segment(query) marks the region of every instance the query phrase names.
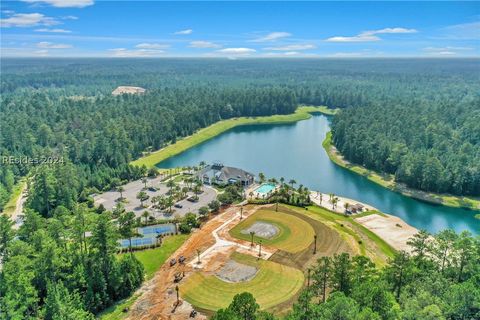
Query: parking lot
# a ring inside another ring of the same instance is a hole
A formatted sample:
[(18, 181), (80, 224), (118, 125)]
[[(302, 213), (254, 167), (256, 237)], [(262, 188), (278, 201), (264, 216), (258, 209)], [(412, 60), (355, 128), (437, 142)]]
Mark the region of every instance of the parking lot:
[[(152, 197), (160, 195), (166, 195), (169, 189), (165, 182), (161, 182), (161, 176), (154, 178), (149, 178), (147, 184), (147, 189), (144, 190), (144, 183), (140, 180), (131, 182), (123, 186), (124, 190), (122, 193), (125, 200), (123, 203), (126, 210), (134, 212), (137, 217), (141, 217), (144, 211), (148, 211), (151, 215), (157, 219), (167, 219), (175, 217), (182, 217), (189, 212), (198, 213), (199, 208), (207, 205), (216, 198), (216, 190), (208, 186), (202, 186), (203, 192), (197, 196), (199, 197), (198, 202), (191, 202), (185, 199), (175, 203), (183, 207), (181, 208), (174, 207), (173, 213), (167, 213), (165, 210), (161, 211), (153, 208), (151, 201)], [(117, 201), (120, 197), (120, 192), (113, 190), (100, 194), (94, 196), (95, 205), (98, 206), (102, 203), (106, 210), (111, 210), (117, 205)], [(145, 207), (141, 207), (141, 201), (136, 198), (139, 191), (144, 191), (150, 198), (144, 202)], [(187, 192), (188, 197), (193, 196), (194, 192)], [(149, 190), (148, 187), (156, 187), (156, 191)], [(179, 183), (182, 188), (184, 183)]]

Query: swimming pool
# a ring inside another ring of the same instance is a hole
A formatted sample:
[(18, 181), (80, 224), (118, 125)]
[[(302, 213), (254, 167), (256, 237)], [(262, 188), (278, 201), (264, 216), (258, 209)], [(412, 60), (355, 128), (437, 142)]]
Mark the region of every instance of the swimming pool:
[(254, 191), (261, 194), (267, 194), (269, 193), (276, 188), (276, 185), (274, 184), (264, 183), (266, 184), (263, 184)]

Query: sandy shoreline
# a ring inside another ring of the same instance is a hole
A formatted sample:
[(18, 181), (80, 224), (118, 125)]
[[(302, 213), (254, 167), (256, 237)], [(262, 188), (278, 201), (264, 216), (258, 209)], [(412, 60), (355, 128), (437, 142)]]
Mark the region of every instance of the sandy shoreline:
[[(356, 217), (354, 213), (352, 216), (356, 221), (369, 230), (376, 234), (396, 250), (403, 250), (408, 252), (412, 251), (410, 247), (407, 243), (408, 240), (416, 234), (419, 230), (408, 224), (400, 218), (395, 216), (383, 213), (380, 214), (374, 213), (369, 215)], [(341, 214), (344, 214), (345, 210), (345, 203), (348, 203), (349, 205), (360, 204), (368, 211), (375, 211), (379, 212), (379, 210), (372, 206), (355, 200), (339, 196), (334, 196), (339, 199), (334, 209), (329, 199), (329, 195), (320, 192), (312, 191), (311, 194), (311, 199), (316, 205)], [(320, 194), (322, 200), (320, 203)]]

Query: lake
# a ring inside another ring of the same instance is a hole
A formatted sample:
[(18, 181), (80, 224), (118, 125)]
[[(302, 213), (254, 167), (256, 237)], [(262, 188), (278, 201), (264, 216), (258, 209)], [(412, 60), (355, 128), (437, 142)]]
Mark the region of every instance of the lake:
[(312, 118), (292, 124), (272, 125), (254, 125), (237, 127), (158, 164), (161, 168), (170, 168), (182, 166), (197, 165), (200, 161), (213, 162), (219, 162), (229, 166), (239, 167), (255, 174), (262, 172), (268, 177), (283, 178), (287, 181), (293, 179), (312, 190), (316, 190), (326, 193), (333, 193), (363, 202), (371, 205), (386, 213), (398, 216), (411, 225), (417, 228), (422, 228), (434, 233), (447, 228), (451, 228), (458, 232), (467, 230), (475, 234), (480, 234), (480, 220), (476, 219), (473, 211), (434, 205), (403, 196), (380, 186), (363, 177), (338, 166), (331, 162), (322, 146), (322, 142), (330, 129), (328, 117), (316, 113)]

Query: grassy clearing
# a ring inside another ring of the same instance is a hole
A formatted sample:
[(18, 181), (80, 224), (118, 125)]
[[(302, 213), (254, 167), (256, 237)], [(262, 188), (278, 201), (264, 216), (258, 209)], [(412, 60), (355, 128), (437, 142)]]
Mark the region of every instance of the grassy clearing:
[[(177, 235), (165, 238), (162, 246), (157, 248), (141, 251), (134, 252), (134, 254), (138, 260), (142, 263), (145, 269), (145, 279), (150, 280), (158, 269), (162, 266), (169, 256), (172, 254), (188, 239), (189, 235)], [(120, 301), (100, 314), (98, 318), (105, 320), (115, 320), (124, 319), (127, 315), (122, 311), (126, 308), (129, 308), (140, 295), (136, 295)]]
[(254, 241), (257, 242), (261, 240), (265, 245), (272, 246), (287, 252), (294, 253), (302, 251), (306, 249), (312, 243), (314, 235), (314, 230), (308, 223), (290, 214), (281, 211), (281, 207), (278, 212), (271, 210), (260, 210), (233, 228), (230, 232), (231, 236), (248, 241), (252, 240), (250, 234), (244, 234), (240, 232), (245, 229), (246, 229), (256, 222), (265, 222), (273, 224), (279, 228), (279, 233), (274, 237), (270, 239), (266, 239), (254, 236)]
[(358, 249), (360, 254), (369, 256), (377, 265), (384, 265), (387, 258), (392, 258), (396, 252), (393, 248), (377, 235), (366, 228), (357, 222), (351, 217), (342, 215), (317, 206), (309, 206), (307, 211), (296, 207), (289, 207), (290, 209), (322, 222), (332, 228), (340, 234), (344, 240), (352, 244), (353, 242), (348, 240), (353, 239)]
[(157, 270), (161, 267), (168, 257), (172, 254), (188, 239), (189, 235), (178, 235), (174, 236), (168, 237), (165, 238), (162, 246), (160, 247), (148, 250), (140, 251), (135, 252), (134, 254), (138, 260), (142, 263), (145, 269), (146, 280), (151, 279)]
[(210, 139), (220, 134), (237, 126), (245, 125), (266, 124), (273, 124), (290, 123), (308, 119), (312, 116), (310, 113), (317, 112), (321, 112), (321, 107), (299, 107), (295, 113), (286, 115), (275, 115), (264, 117), (246, 117), (234, 118), (220, 121), (200, 130), (194, 134), (178, 141), (177, 142), (143, 157), (131, 162), (132, 165), (140, 166), (144, 165), (148, 167), (152, 167), (164, 160), (173, 156), (181, 153), (194, 146)]
[(25, 178), (22, 178), (15, 184), (13, 188), (12, 193), (9, 200), (5, 205), (3, 212), (4, 213), (10, 216), (15, 210), (17, 202), (22, 193), (23, 188), (24, 189), (26, 182)]
[(311, 112), (319, 112), (326, 115), (331, 116), (335, 115), (336, 114), (341, 110), (337, 108), (335, 109), (331, 109), (325, 106), (302, 106), (303, 110)]
[(208, 275), (202, 272), (197, 272), (191, 275), (180, 287), (181, 296), (190, 303), (197, 307), (208, 310), (217, 310), (228, 306), (236, 294), (244, 292), (250, 292), (256, 298), (257, 302), (263, 310), (269, 309), (289, 300), (302, 288), (304, 281), (304, 275), (300, 270), (282, 265), (271, 261), (259, 260), (251, 256), (234, 253), (231, 257), (238, 262), (257, 267), (259, 270), (254, 278), (250, 281), (235, 283), (229, 283), (221, 280), (214, 275)]
[(343, 158), (334, 147), (332, 143), (332, 134), (329, 132), (322, 144), (330, 159), (337, 165), (361, 175), (373, 182), (381, 186), (409, 197), (428, 202), (441, 205), (458, 208), (463, 208), (473, 210), (480, 210), (480, 198), (456, 196), (445, 194), (439, 194), (412, 189), (401, 184), (397, 184), (394, 180), (394, 176), (390, 174), (380, 174), (374, 171), (358, 165), (354, 165), (344, 160)]

